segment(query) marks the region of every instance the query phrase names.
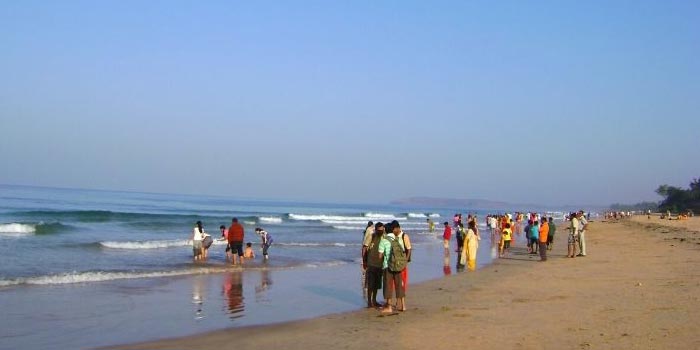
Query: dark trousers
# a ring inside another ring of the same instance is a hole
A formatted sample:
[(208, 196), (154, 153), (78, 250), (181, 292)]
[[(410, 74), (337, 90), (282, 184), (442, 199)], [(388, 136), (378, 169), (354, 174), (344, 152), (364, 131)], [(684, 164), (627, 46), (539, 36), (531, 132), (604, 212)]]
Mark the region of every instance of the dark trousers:
[(542, 261), (546, 261), (547, 259), (547, 255), (546, 257), (547, 251), (547, 243), (545, 242), (539, 242), (539, 253)]

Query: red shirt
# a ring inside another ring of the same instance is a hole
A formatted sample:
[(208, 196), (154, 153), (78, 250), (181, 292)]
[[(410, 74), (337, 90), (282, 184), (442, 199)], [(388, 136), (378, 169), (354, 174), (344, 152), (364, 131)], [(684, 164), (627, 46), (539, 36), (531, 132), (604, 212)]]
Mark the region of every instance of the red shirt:
[(446, 240), (450, 240), (452, 232), (451, 228), (448, 226), (446, 226), (444, 231), (443, 238)]
[(230, 227), (228, 231), (228, 241), (231, 243), (238, 243), (243, 242), (244, 238), (244, 230), (243, 226), (239, 223), (233, 223)]

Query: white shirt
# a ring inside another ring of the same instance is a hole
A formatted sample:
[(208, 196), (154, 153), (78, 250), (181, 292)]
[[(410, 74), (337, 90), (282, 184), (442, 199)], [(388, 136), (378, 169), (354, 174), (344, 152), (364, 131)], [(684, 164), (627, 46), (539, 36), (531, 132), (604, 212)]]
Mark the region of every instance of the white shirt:
[(199, 241), (203, 240), (203, 234), (199, 231), (198, 227), (195, 227), (193, 230), (193, 241)]

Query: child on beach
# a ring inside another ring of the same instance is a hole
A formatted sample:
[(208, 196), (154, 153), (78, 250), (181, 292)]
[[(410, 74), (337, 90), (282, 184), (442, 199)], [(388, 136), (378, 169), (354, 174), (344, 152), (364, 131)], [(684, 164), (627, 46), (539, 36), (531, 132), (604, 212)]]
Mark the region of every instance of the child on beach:
[(512, 239), (512, 232), (511, 225), (508, 223), (502, 231), (500, 244), (500, 248), (499, 257), (503, 258), (508, 250), (509, 250), (511, 241)]
[(448, 222), (444, 222), (444, 227), (443, 239), (443, 243), (445, 250), (446, 253), (449, 253), (449, 241), (451, 237), (452, 233), (451, 227), (450, 227)]
[(231, 252), (230, 254), (231, 249), (230, 245), (228, 243), (228, 231), (227, 231), (225, 226), (224, 225), (220, 225), (221, 236), (220, 240), (225, 240), (227, 244), (226, 245), (225, 253), (226, 259), (228, 262), (231, 258)]
[(244, 258), (250, 259), (254, 259), (255, 258), (255, 254), (252, 248), (252, 244), (251, 242), (247, 242), (246, 244), (246, 248), (244, 250)]

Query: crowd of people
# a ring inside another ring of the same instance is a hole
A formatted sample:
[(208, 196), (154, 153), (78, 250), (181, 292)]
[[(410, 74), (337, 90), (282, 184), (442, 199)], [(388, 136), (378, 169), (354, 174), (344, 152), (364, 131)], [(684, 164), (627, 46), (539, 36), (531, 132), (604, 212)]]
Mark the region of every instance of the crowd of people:
[[(399, 222), (395, 220), (387, 224), (369, 222), (364, 233), (362, 248), (362, 267), (365, 274), (365, 284), (368, 308), (378, 308), (382, 315), (392, 315), (407, 310), (406, 293), (408, 282), (408, 266), (411, 259), (412, 248), (409, 235), (402, 230)], [(380, 304), (377, 299), (379, 289), (383, 290), (384, 303)]]
[[(252, 242), (247, 242), (244, 247), (245, 230), (242, 224), (240, 224), (237, 218), (233, 218), (231, 224), (228, 229), (223, 225), (220, 226), (221, 236), (218, 240), (226, 241), (225, 255), (226, 261), (230, 261), (234, 265), (243, 265), (246, 260), (255, 259), (255, 253), (252, 247)], [(193, 251), (193, 257), (195, 261), (207, 260), (208, 255), (208, 251), (213, 243), (213, 237), (204, 231), (202, 221), (197, 221), (191, 236)], [(272, 236), (266, 231), (259, 227), (254, 230), (261, 240), (261, 248), (264, 261), (269, 259), (268, 251), (273, 242)]]

